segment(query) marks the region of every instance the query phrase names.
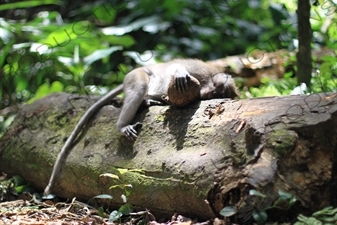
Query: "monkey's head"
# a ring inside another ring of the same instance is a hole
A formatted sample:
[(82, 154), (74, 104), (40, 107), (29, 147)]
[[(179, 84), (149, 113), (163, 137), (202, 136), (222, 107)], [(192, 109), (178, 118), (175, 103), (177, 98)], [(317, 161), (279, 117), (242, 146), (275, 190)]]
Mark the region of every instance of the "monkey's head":
[(229, 98), (234, 99), (234, 98), (239, 96), (239, 94), (236, 86), (233, 79), (230, 75), (222, 73), (219, 73), (214, 75), (207, 85), (206, 85), (201, 88), (200, 95), (201, 99), (205, 99), (224, 98)]

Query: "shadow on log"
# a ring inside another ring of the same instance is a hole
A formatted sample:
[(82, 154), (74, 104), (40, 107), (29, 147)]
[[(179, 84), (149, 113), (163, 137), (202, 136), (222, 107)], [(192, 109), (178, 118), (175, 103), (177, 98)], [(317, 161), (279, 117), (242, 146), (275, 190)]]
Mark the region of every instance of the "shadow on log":
[[(106, 177), (99, 177), (103, 173), (117, 174), (117, 168), (140, 169), (141, 173), (131, 171), (120, 176), (123, 182), (133, 185), (128, 202), (139, 208), (151, 210), (154, 214), (161, 213), (171, 217), (174, 212), (205, 219), (217, 216), (222, 207), (235, 204), (239, 208), (247, 198), (249, 189), (256, 189), (273, 199), (279, 190), (293, 194), (299, 200), (294, 207), (299, 210), (314, 211), (336, 203), (335, 189), (336, 185), (337, 94), (326, 93), (303, 96), (273, 97), (242, 100), (238, 101), (218, 99), (198, 102), (183, 108), (174, 108), (167, 106), (154, 106), (138, 114), (135, 119), (143, 122), (139, 137), (134, 143), (119, 135), (115, 125), (120, 109), (112, 106), (105, 106), (96, 114), (81, 134), (68, 157), (67, 162), (53, 190), (58, 196), (68, 198), (76, 197), (81, 200), (87, 200), (97, 195), (105, 193), (113, 195), (111, 206), (120, 206), (123, 202), (120, 196), (123, 192), (118, 189), (108, 189), (116, 182)], [(22, 108), (5, 135), (0, 140), (0, 170), (10, 174), (20, 175), (42, 191), (48, 181), (55, 159), (66, 139), (83, 113), (94, 101), (86, 97), (76, 97), (63, 93), (58, 93), (46, 97)]]

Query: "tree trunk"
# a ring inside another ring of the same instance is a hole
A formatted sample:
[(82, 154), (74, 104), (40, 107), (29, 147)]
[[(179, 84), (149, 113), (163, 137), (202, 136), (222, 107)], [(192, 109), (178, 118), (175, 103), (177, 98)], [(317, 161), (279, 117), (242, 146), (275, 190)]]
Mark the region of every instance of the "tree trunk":
[[(55, 194), (67, 198), (76, 197), (81, 200), (86, 200), (100, 194), (107, 193), (114, 197), (109, 205), (116, 207), (124, 203), (120, 197), (123, 191), (115, 188), (108, 190), (112, 184), (121, 184), (107, 177), (99, 177), (103, 173), (112, 173), (120, 176), (122, 182), (133, 186), (127, 201), (137, 207), (170, 215), (177, 212), (187, 216), (195, 216), (203, 219), (216, 216), (223, 207), (233, 205), (240, 207), (247, 196), (248, 190), (255, 189), (265, 194), (272, 199), (279, 190), (291, 193), (299, 200), (295, 208), (313, 211), (336, 202), (335, 188), (336, 180), (337, 108), (337, 94), (315, 94), (307, 96), (294, 96), (261, 98), (236, 101), (219, 99), (197, 102), (186, 107), (177, 109), (167, 106), (153, 106), (137, 115), (136, 120), (143, 122), (137, 141), (131, 142), (118, 134), (115, 125), (120, 109), (110, 106), (103, 107), (91, 120), (78, 139), (68, 157), (66, 165), (53, 190)], [(47, 183), (57, 155), (69, 134), (92, 101), (87, 98), (73, 98), (68, 94), (60, 93), (51, 95), (23, 107), (6, 133), (0, 140), (0, 170), (10, 174), (20, 175), (42, 191)], [(119, 174), (117, 168), (129, 169), (127, 173)], [(141, 170), (137, 172), (130, 169)]]
[(310, 4), (309, 0), (298, 0), (297, 18), (298, 20), (298, 38), (299, 44), (297, 56), (297, 76), (299, 84), (304, 83), (310, 88), (310, 84), (312, 69), (311, 44), (312, 34), (310, 20)]

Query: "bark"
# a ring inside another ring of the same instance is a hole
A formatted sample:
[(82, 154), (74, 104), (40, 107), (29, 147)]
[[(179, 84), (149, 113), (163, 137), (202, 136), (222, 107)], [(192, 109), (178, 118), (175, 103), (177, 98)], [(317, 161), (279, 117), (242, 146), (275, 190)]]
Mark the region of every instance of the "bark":
[[(335, 202), (336, 175), (337, 113), (337, 95), (323, 93), (306, 96), (294, 96), (261, 98), (236, 101), (219, 99), (198, 102), (179, 109), (166, 106), (154, 106), (139, 113), (135, 119), (144, 122), (138, 138), (134, 143), (118, 135), (115, 125), (120, 109), (110, 106), (103, 107), (94, 117), (78, 139), (68, 157), (66, 165), (54, 189), (54, 193), (62, 197), (86, 200), (103, 193), (111, 194), (114, 198), (109, 204), (116, 207), (124, 203), (119, 196), (124, 192), (119, 189), (108, 189), (111, 185), (120, 183), (106, 177), (99, 177), (103, 173), (113, 173), (119, 175), (122, 181), (133, 186), (128, 202), (142, 209), (148, 209), (155, 214), (162, 213), (170, 216), (174, 213), (181, 213), (187, 216), (196, 216), (204, 219), (216, 216), (223, 207), (230, 205), (236, 205), (240, 208), (250, 189), (256, 189), (273, 199), (279, 189), (295, 195), (298, 200), (295, 209), (312, 211), (320, 209)], [(67, 136), (71, 132), (79, 118), (93, 101), (85, 97), (74, 98), (68, 94), (58, 93), (39, 100), (23, 107), (6, 133), (0, 140), (0, 170), (10, 174), (20, 175), (42, 191), (48, 181), (55, 160)], [(118, 174), (117, 168), (141, 170), (141, 173), (132, 170), (124, 174)]]
[(310, 88), (310, 84), (312, 69), (311, 44), (312, 37), (312, 33), (310, 21), (310, 8), (311, 8), (309, 0), (299, 0), (298, 3), (297, 15), (298, 23), (298, 38), (299, 44), (297, 56), (297, 76), (299, 84), (304, 83)]

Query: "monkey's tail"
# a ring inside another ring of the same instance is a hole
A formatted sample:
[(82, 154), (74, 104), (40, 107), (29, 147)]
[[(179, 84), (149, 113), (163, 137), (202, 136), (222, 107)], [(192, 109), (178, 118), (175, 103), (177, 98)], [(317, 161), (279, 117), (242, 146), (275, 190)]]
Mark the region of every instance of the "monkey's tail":
[(62, 168), (62, 167), (66, 160), (68, 153), (70, 152), (71, 146), (74, 142), (81, 130), (96, 111), (100, 108), (109, 103), (110, 100), (115, 97), (119, 94), (123, 92), (123, 85), (121, 84), (101, 98), (90, 107), (81, 118), (67, 140), (63, 147), (59, 153), (56, 161), (54, 165), (52, 173), (47, 186), (44, 190), (44, 196), (46, 196), (50, 194), (56, 180)]

